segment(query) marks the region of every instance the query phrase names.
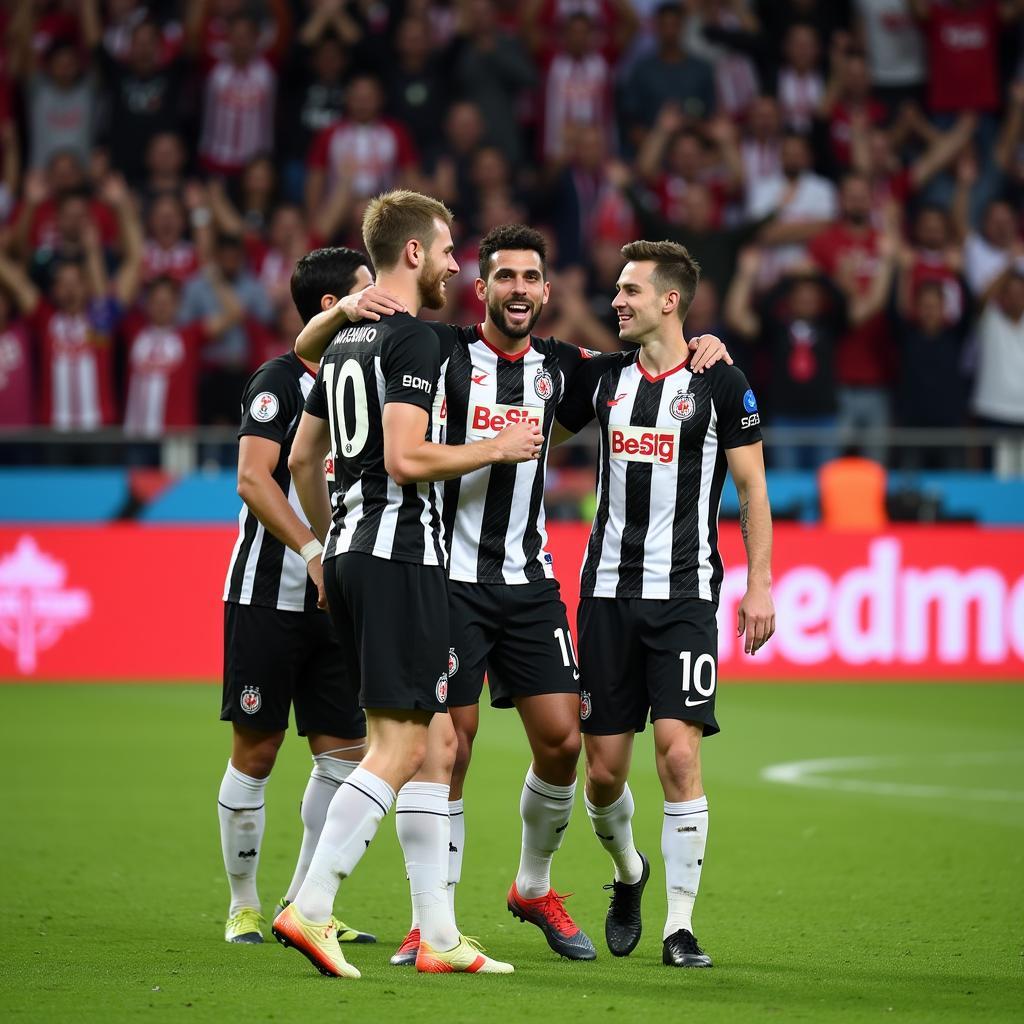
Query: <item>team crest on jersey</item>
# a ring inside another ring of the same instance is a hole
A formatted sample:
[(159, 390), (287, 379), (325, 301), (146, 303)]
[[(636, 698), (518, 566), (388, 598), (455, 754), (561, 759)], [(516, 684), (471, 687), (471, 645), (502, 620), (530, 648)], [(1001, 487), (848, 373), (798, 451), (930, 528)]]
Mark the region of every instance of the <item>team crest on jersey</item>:
[(696, 403), (694, 397), (691, 392), (681, 390), (675, 395), (670, 404), (669, 410), (671, 415), (676, 419), (680, 421), (686, 421), (693, 417), (696, 409)]
[(448, 673), (442, 673), (437, 682), (436, 687), (436, 697), (439, 703), (446, 703), (448, 692)]
[(279, 402), (277, 396), (269, 392), (262, 392), (255, 397), (250, 407), (250, 414), (256, 420), (264, 423), (273, 420), (279, 411)]
[(592, 712), (592, 703), (590, 693), (584, 690), (580, 696), (580, 719), (583, 721), (588, 720)]
[(543, 401), (547, 401), (552, 397), (554, 390), (553, 381), (551, 375), (547, 370), (542, 369), (537, 372), (533, 382), (536, 395)]
[(262, 700), (259, 687), (257, 686), (246, 686), (243, 690), (240, 697), (240, 707), (246, 714), (253, 715), (259, 710), (262, 704)]
[(450, 678), (458, 672), (460, 662), (454, 647), (450, 647), (449, 654), (447, 675)]

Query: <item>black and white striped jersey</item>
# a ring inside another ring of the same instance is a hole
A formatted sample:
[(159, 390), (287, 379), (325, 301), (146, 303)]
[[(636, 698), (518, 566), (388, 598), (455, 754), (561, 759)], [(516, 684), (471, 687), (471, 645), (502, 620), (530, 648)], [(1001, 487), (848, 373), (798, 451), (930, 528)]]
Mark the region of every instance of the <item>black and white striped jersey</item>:
[(334, 486), (330, 488), (334, 519), (325, 546), (324, 559), (352, 550), (391, 560), (444, 566), (445, 552), (441, 512), (441, 487), (431, 482), (398, 486), (385, 470), (382, 417), (384, 407), (389, 401), (417, 405), (429, 414), (426, 438), (440, 444), (444, 441), (444, 381), (440, 338), (430, 326), (403, 312), (376, 322), (360, 322), (341, 329), (325, 351), (315, 383), (306, 402), (306, 412), (329, 421)]
[[(239, 534), (232, 553), (223, 594), (223, 601), (272, 608), (284, 611), (316, 611), (318, 594), (308, 576), (303, 559), (264, 528), (249, 508), (243, 504), (239, 514)], [(292, 484), (287, 462), (304, 403), (313, 385), (314, 375), (293, 352), (265, 362), (248, 381), (243, 393), (240, 438), (247, 435), (263, 437), (282, 446), (273, 477), (300, 519), (307, 522)]]
[(724, 568), (717, 548), (719, 507), (727, 465), (724, 451), (761, 441), (757, 402), (741, 370), (720, 362), (699, 375), (691, 373), (686, 363), (656, 378), (642, 368), (637, 351), (595, 359), (581, 368), (558, 412), (559, 423), (576, 431), (596, 416), (600, 428), (597, 511), (581, 573), (581, 596), (660, 599), (689, 597), (717, 602)]
[(548, 552), (543, 501), (547, 452), (556, 408), (575, 369), (585, 360), (577, 347), (552, 339), (530, 338), (530, 344), (511, 358), (487, 342), (480, 327), (443, 327), (432, 325), (444, 340), (446, 332), (451, 350), (445, 377), (448, 444), (464, 444), (494, 437), (508, 424), (533, 420), (543, 428), (544, 444), (540, 459), (515, 465), (491, 464), (444, 485), (444, 525), (449, 544), (449, 577), (462, 583), (521, 584), (553, 577), (552, 559)]

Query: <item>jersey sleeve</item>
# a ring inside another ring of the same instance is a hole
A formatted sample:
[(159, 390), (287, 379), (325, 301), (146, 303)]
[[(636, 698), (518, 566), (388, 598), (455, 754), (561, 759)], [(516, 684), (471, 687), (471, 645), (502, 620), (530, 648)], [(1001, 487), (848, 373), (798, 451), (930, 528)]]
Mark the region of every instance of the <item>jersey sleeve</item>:
[(304, 411), (320, 419), (328, 419), (329, 417), (324, 379), (323, 374), (324, 364), (321, 362), (315, 381), (305, 402)]
[(721, 363), (712, 368), (711, 387), (718, 419), (718, 433), (721, 445), (725, 449), (741, 447), (761, 441), (760, 416), (755, 395), (742, 371), (736, 367)]
[(249, 380), (243, 393), (241, 425), (237, 436), (259, 436), (284, 445), (291, 424), (301, 411), (301, 394), (292, 376), (278, 367), (264, 365)]
[(385, 381), (384, 404), (395, 402), (414, 405), (428, 412), (431, 410), (440, 372), (440, 341), (438, 336), (428, 325), (414, 321), (397, 329), (382, 346), (381, 357), (381, 368)]
[[(556, 419), (560, 425), (572, 432), (576, 433), (589, 423), (595, 416), (593, 397), (601, 374), (607, 366), (607, 362), (599, 357), (588, 358), (580, 349), (581, 356), (570, 374), (566, 374), (565, 392), (556, 411)], [(563, 373), (566, 366), (563, 362)]]

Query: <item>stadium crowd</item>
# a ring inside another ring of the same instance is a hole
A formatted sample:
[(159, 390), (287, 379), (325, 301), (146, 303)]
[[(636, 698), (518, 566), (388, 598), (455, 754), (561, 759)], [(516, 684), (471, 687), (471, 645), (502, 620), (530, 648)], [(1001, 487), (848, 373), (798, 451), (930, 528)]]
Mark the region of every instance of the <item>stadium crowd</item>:
[[(605, 351), (619, 347), (611, 301), (624, 243), (638, 236), (679, 240), (698, 258), (704, 275), (687, 321), (688, 334), (718, 332), (755, 383), (768, 424), (828, 429), (1024, 424), (1024, 0), (149, 0), (5, 0), (0, 18), (0, 427), (42, 426), (76, 432), (117, 425), (139, 439), (195, 424), (237, 424), (241, 386), (257, 364), (289, 347), (301, 326), (287, 287), (295, 261), (316, 245), (360, 245), (358, 227), (368, 198), (402, 184), (442, 199), (455, 211), (459, 273), (440, 318), (464, 323), (483, 318), (473, 290), (478, 238), (499, 223), (525, 220), (551, 237), (553, 296), (537, 331)], [(823, 447), (776, 446), (770, 455), (776, 467), (812, 467), (830, 453)]]

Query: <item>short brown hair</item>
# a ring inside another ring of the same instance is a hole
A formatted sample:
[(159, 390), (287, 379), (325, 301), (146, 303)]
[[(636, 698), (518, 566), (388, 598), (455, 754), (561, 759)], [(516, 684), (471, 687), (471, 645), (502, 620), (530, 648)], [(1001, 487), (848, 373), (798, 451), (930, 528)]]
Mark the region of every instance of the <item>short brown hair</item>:
[(435, 236), (435, 220), (439, 220), (450, 226), (453, 219), (452, 214), (442, 202), (412, 190), (399, 189), (379, 195), (368, 203), (362, 222), (362, 232), (364, 243), (373, 265), (379, 271), (395, 268), (405, 245), (414, 238), (429, 247)]
[(543, 235), (534, 229), (522, 224), (503, 224), (489, 231), (480, 242), (478, 254), (481, 279), (488, 280), (491, 260), (498, 251), (533, 251), (538, 254), (542, 267), (542, 273), (546, 278), (547, 264), (547, 244)]
[(655, 242), (640, 240), (622, 246), (621, 253), (629, 262), (652, 262), (656, 265), (651, 277), (653, 284), (664, 291), (677, 290), (680, 295), (678, 313), (680, 320), (684, 319), (692, 302), (700, 276), (700, 266), (683, 245), (668, 240)]

